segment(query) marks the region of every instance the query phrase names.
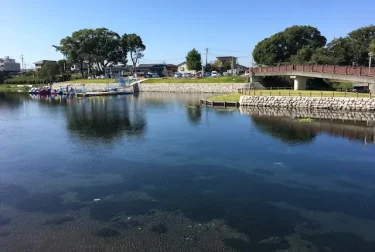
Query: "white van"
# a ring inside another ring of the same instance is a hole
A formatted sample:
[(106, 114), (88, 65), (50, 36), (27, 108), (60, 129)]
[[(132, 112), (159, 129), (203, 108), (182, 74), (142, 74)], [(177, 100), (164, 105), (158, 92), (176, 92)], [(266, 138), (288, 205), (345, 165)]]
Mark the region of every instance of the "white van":
[(216, 77), (221, 75), (216, 71), (212, 71), (211, 76), (212, 77)]

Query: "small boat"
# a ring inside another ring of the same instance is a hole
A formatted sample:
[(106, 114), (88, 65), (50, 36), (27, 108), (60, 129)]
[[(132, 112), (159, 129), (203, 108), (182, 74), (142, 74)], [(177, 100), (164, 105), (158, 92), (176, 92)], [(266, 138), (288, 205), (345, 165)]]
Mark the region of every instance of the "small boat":
[(61, 88), (57, 90), (57, 94), (62, 95), (64, 94), (64, 89), (60, 87)]
[(48, 86), (45, 86), (39, 89), (39, 94), (46, 95), (50, 94), (51, 90)]
[(29, 94), (38, 94), (39, 93), (39, 89), (37, 88), (32, 88), (29, 90)]

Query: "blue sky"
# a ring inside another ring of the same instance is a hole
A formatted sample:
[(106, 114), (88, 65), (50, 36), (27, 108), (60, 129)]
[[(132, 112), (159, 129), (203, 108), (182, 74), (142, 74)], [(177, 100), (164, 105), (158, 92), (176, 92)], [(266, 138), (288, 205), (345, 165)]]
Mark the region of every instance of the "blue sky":
[(63, 57), (51, 46), (59, 43), (60, 39), (79, 29), (105, 27), (120, 33), (136, 33), (141, 36), (147, 48), (144, 59), (140, 63), (181, 63), (189, 50), (195, 48), (203, 53), (205, 48), (209, 48), (208, 61), (214, 60), (216, 56), (238, 56), (241, 64), (249, 66), (251, 61), (250, 55), (256, 43), (265, 38), (292, 25), (311, 25), (317, 27), (328, 40), (334, 37), (344, 36), (352, 30), (375, 23), (374, 17), (375, 7), (373, 0), (352, 1), (346, 0), (316, 0), (312, 1), (294, 0), (279, 1), (281, 0), (256, 1), (244, 0), (225, 1), (221, 0), (212, 1), (192, 0), (188, 1), (164, 0), (114, 0), (110, 1), (86, 0), (47, 0), (1, 0), (0, 23), (0, 56), (10, 56), (20, 61), (20, 54), (24, 55), (25, 62), (31, 67), (32, 62), (43, 59), (59, 59)]

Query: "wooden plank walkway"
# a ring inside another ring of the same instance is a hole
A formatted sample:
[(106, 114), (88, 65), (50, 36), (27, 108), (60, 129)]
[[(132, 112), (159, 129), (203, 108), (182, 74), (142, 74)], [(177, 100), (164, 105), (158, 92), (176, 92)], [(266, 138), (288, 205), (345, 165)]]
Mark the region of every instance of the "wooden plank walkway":
[(230, 107), (239, 107), (239, 102), (220, 101), (215, 101), (205, 100), (201, 99), (200, 102), (201, 104), (205, 104), (206, 106), (215, 107), (225, 107), (223, 108)]

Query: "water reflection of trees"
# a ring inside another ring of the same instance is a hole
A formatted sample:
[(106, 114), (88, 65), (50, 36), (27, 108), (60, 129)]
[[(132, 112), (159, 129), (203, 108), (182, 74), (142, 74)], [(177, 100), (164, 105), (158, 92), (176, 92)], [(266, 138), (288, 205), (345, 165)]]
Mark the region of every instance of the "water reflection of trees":
[(187, 109), (187, 115), (189, 120), (192, 125), (197, 125), (200, 123), (202, 115), (201, 107), (199, 103), (195, 103), (197, 104), (192, 104), (186, 105)]
[(316, 138), (316, 133), (310, 131), (302, 130), (300, 128), (306, 126), (292, 120), (288, 118), (272, 117), (266, 116), (252, 116), (253, 125), (262, 132), (263, 132), (275, 138), (277, 138), (288, 144), (304, 144), (312, 142)]
[(28, 94), (22, 93), (16, 93), (4, 92), (0, 92), (0, 108), (14, 109), (17, 108), (22, 105), (25, 100), (29, 98)]
[(350, 140), (356, 140), (366, 143), (375, 143), (375, 127), (367, 127), (363, 124), (356, 124), (348, 122), (325, 120), (314, 120), (310, 123), (300, 123), (294, 119), (289, 117), (278, 117), (253, 115), (252, 119), (255, 127), (264, 132), (289, 144), (301, 144), (313, 141), (316, 135), (320, 133), (325, 133), (332, 136), (346, 138)]
[(138, 104), (127, 102), (126, 97), (96, 97), (98, 98), (81, 99), (77, 100), (68, 106), (67, 116), (68, 118), (68, 128), (73, 134), (77, 134), (84, 139), (93, 139), (111, 140), (125, 135), (132, 136), (139, 136), (143, 135), (146, 127), (146, 121)]

